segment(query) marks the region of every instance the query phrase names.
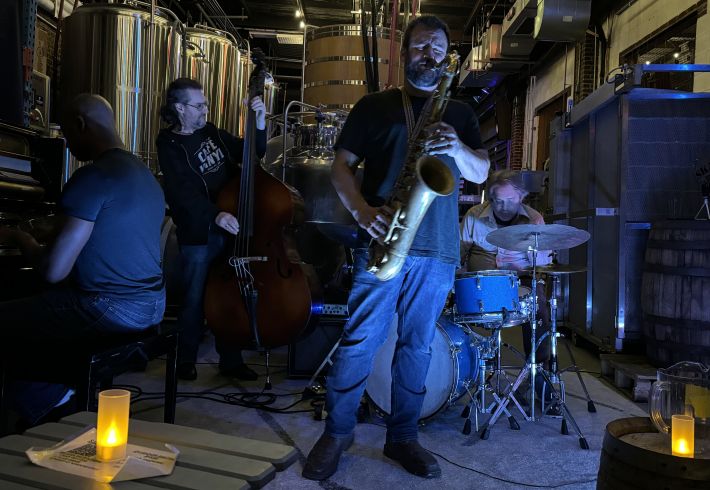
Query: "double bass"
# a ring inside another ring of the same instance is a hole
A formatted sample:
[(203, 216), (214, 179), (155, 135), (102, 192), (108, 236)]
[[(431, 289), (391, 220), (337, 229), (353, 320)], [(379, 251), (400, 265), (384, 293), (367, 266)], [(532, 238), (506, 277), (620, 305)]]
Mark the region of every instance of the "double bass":
[[(242, 348), (266, 349), (289, 344), (315, 324), (322, 309), (319, 284), (312, 266), (301, 262), (293, 235), (296, 226), (304, 219), (304, 201), (295, 189), (289, 187), (265, 171), (256, 157), (254, 145), (255, 113), (247, 108), (248, 113), (244, 136), (244, 148), (241, 168), (236, 177), (227, 183), (218, 196), (217, 207), (238, 217), (240, 228), (232, 246), (228, 246), (226, 256), (216, 260), (209, 274), (205, 292), (205, 317), (215, 336), (226, 345)], [(264, 82), (266, 74), (263, 55), (258, 48), (251, 51), (254, 68), (250, 76), (248, 102), (256, 95), (263, 95)]]

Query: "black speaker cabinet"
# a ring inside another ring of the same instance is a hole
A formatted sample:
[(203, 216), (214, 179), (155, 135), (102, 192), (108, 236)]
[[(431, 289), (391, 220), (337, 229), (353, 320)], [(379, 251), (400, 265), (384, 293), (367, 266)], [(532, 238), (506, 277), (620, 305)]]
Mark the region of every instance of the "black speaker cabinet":
[[(328, 355), (332, 348), (341, 336), (346, 320), (338, 318), (330, 319), (326, 318), (321, 320), (311, 333), (288, 346), (288, 369), (287, 373), (290, 378), (308, 378), (312, 376)], [(326, 374), (330, 365), (326, 365), (321, 374)]]

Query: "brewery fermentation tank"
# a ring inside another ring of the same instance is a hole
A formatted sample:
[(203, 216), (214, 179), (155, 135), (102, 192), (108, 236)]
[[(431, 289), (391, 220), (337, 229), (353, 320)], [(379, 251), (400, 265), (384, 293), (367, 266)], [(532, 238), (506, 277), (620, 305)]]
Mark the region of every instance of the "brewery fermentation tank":
[(238, 130), (236, 135), (240, 137), (244, 137), (244, 130), (246, 123), (247, 111), (243, 109), (248, 107), (243, 104), (248, 96), (248, 92), (249, 80), (253, 70), (254, 65), (251, 59), (251, 54), (249, 48), (245, 51), (242, 51), (239, 64), (239, 71), (244, 75), (239, 78), (237, 90), (241, 108), (239, 112), (238, 123)]
[(60, 96), (60, 100), (69, 101), (82, 92), (102, 95), (114, 108), (117, 130), (127, 149), (146, 161), (153, 171), (157, 170), (155, 140), (160, 127), (159, 112), (164, 100), (164, 92), (169, 82), (179, 76), (181, 64), (181, 24), (169, 10), (157, 7), (154, 17), (153, 41), (151, 46), (150, 24), (151, 18), (150, 10), (121, 4), (94, 3), (80, 6), (64, 21), (63, 33)]
[[(361, 37), (361, 27), (357, 25), (332, 25), (309, 30), (306, 35), (306, 45), (304, 79), (304, 102), (311, 105), (322, 105), (327, 109), (341, 109), (350, 110), (355, 103), (367, 93), (367, 80), (365, 69), (363, 43)], [(401, 32), (397, 31), (395, 35), (394, 57), (390, 60), (390, 28), (378, 27), (376, 33), (378, 56), (379, 90), (384, 89), (388, 79), (389, 64), (394, 63), (394, 78), (391, 83), (396, 87), (403, 79), (400, 58)]]
[(204, 92), (209, 104), (208, 120), (220, 128), (224, 129), (233, 134), (239, 134), (239, 113), (241, 109), (241, 102), (239, 98), (239, 89), (241, 82), (243, 64), (242, 59), (244, 55), (238, 48), (237, 42), (230, 34), (205, 26), (197, 26), (186, 29), (186, 54), (183, 69), (183, 76), (199, 81), (203, 87)]

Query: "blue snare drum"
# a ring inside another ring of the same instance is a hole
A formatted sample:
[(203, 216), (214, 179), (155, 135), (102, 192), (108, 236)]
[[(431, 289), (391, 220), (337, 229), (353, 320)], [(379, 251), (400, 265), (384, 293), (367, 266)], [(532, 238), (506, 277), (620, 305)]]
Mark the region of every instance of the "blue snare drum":
[(456, 319), (464, 318), (468, 322), (478, 323), (501, 322), (503, 318), (504, 309), (508, 314), (520, 311), (519, 294), (518, 287), (519, 281), (516, 273), (512, 271), (498, 270), (490, 270), (463, 274), (454, 281), (455, 303), (457, 312)]
[[(419, 420), (429, 418), (455, 402), (465, 394), (467, 387), (473, 393), (478, 383), (479, 361), (479, 351), (473, 344), (474, 339), (470, 338), (463, 328), (442, 314), (437, 322), (435, 335), (431, 345), (432, 357), (425, 383), (426, 392)], [(397, 321), (395, 320), (390, 327), (387, 339), (376, 354), (372, 371), (367, 382), (366, 393), (377, 409), (382, 413), (389, 414), (391, 410), (391, 380), (392, 361), (397, 338)]]

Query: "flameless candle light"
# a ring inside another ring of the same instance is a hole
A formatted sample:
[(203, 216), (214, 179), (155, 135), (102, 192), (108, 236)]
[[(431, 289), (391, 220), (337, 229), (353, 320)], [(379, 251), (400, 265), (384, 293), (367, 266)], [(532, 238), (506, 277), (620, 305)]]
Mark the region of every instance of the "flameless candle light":
[(675, 456), (687, 457), (694, 458), (694, 417), (687, 415), (672, 415), (672, 425), (671, 429), (672, 443), (672, 454)]
[(98, 403), (96, 448), (96, 456), (99, 461), (110, 461), (125, 458), (128, 433), (130, 402), (130, 392), (126, 390), (113, 389), (100, 392)]

